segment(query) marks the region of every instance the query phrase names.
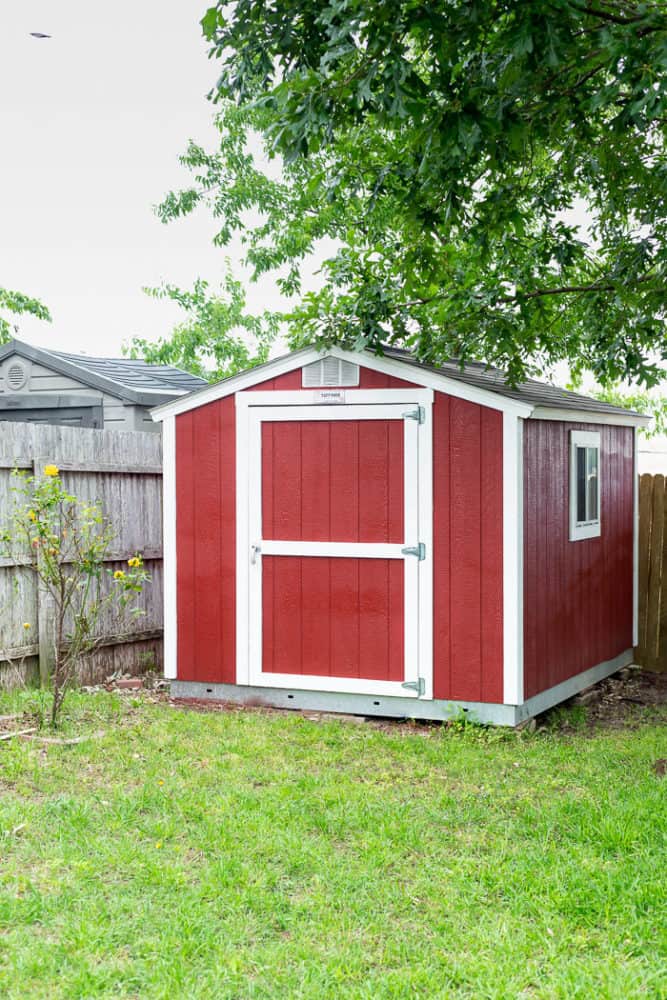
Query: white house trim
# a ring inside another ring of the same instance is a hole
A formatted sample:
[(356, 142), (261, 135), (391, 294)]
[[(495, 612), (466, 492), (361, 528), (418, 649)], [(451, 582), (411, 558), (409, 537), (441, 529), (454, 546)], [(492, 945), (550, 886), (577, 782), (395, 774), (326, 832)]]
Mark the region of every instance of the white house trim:
[(428, 405), (433, 402), (434, 394), (433, 389), (374, 389), (368, 390), (352, 388), (343, 388), (344, 401), (334, 403), (317, 399), (320, 390), (292, 390), (244, 391), (237, 394), (235, 398), (236, 409), (258, 406), (289, 406), (304, 405), (320, 407), (324, 406), (375, 405), (397, 403)]
[(236, 411), (236, 595), (236, 683), (240, 685), (249, 685), (249, 616), (249, 562), (247, 557), (249, 541), (249, 498), (250, 492), (248, 480), (249, 470), (248, 452), (249, 442), (249, 409)]
[(177, 555), (176, 466), (176, 448), (175, 417), (171, 416), (164, 420), (162, 440), (163, 448), (163, 507), (164, 611), (164, 631), (163, 635), (164, 661), (164, 677), (174, 680), (177, 676)]
[(286, 556), (295, 556), (357, 558), (403, 559), (402, 545), (389, 543), (339, 542), (300, 541), (275, 539), (268, 540), (261, 538), (261, 555)]
[(503, 700), (505, 704), (520, 705), (524, 700), (523, 657), (523, 440), (523, 420), (513, 414), (505, 413), (503, 417)]
[(561, 421), (567, 422), (638, 427), (647, 426), (651, 418), (640, 414), (597, 412), (585, 410), (565, 409), (552, 407), (536, 406), (530, 415), (531, 419)]
[[(574, 542), (601, 536), (601, 484), (603, 476), (603, 464), (605, 457), (602, 453), (600, 432), (570, 430), (569, 488), (569, 541)], [(577, 448), (585, 448), (597, 449), (597, 517), (587, 521), (578, 522), (577, 517)]]
[[(307, 348), (282, 357), (224, 380), (217, 384), (192, 393), (186, 397), (155, 408), (150, 412), (154, 421), (160, 421), (169, 415), (177, 415), (249, 388), (256, 384), (294, 370), (328, 355), (415, 383), (434, 390), (504, 412), (511, 412), (527, 418), (533, 411), (533, 405), (510, 399), (489, 390), (478, 388), (436, 372), (396, 359), (379, 356), (370, 352), (349, 352), (335, 346), (323, 351), (313, 348)], [(356, 390), (346, 389), (350, 393)]]
[(633, 647), (637, 647), (639, 643), (639, 515), (639, 483), (638, 460), (638, 431), (636, 427), (633, 436), (633, 641)]
[(400, 682), (375, 680), (371, 679), (294, 674), (270, 673), (252, 673), (251, 687), (283, 687), (288, 689), (370, 695), (418, 699), (417, 692), (402, 687)]

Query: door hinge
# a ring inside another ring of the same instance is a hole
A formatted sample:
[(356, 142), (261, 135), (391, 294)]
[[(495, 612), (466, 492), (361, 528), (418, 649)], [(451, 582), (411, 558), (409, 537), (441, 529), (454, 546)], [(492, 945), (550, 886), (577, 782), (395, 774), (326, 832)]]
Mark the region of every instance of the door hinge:
[(423, 696), (425, 692), (425, 682), (424, 678), (419, 677), (416, 681), (412, 681), (404, 682), (401, 685), (403, 688), (416, 691), (419, 697)]
[(402, 415), (404, 419), (411, 419), (416, 420), (419, 424), (423, 424), (425, 421), (425, 409), (423, 405), (418, 405), (416, 409), (411, 411), (405, 411)]
[(426, 551), (425, 544), (420, 542), (417, 546), (413, 546), (403, 547), (400, 552), (404, 555), (413, 555), (417, 557), (420, 562), (426, 559)]

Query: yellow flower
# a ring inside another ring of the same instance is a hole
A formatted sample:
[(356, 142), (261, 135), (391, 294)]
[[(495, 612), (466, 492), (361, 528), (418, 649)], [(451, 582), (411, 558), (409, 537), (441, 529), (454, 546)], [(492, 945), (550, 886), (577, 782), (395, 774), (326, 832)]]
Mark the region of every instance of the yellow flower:
[(155, 845), (156, 848), (158, 849), (162, 848), (162, 841), (157, 841)]
[(120, 580), (124, 579), (126, 575), (124, 571), (120, 570), (116, 570), (113, 575), (115, 579)]
[(142, 561), (140, 557), (134, 557), (128, 560), (128, 566), (134, 568), (138, 567), (142, 565)]
[(22, 624), (24, 625), (23, 626), (24, 630), (29, 630), (31, 627), (30, 623), (26, 622)]
[(29, 510), (28, 513), (28, 517), (31, 522), (35, 522), (37, 520), (37, 516), (34, 510)]
[(164, 785), (164, 781), (161, 779), (158, 780), (158, 785), (160, 786)]
[(59, 475), (59, 471), (58, 467), (54, 464), (49, 464), (45, 466), (43, 471), (45, 476), (50, 477), (54, 477)]

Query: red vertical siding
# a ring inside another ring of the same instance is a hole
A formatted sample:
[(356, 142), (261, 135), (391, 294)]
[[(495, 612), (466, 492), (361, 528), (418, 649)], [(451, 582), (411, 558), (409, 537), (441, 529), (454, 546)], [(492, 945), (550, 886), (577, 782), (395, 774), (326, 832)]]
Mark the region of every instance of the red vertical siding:
[(235, 470), (235, 410), (232, 396), (176, 417), (176, 465), (177, 543), (178, 679), (230, 683), (235, 681)]
[[(633, 513), (633, 428), (548, 421), (527, 420), (524, 429), (524, 673), (526, 698), (541, 692), (597, 664), (613, 658), (632, 647)], [(595, 430), (601, 434), (601, 537), (569, 542), (569, 459), (571, 430)]]
[(436, 392), (434, 408), (433, 473), (434, 485), (434, 697), (441, 699), (493, 702), (502, 702), (503, 673), (502, 432), (502, 412)]
[[(436, 392), (433, 415), (434, 547), (434, 691), (436, 698), (501, 702), (502, 694), (502, 413)], [(178, 677), (184, 679), (233, 683), (235, 679), (235, 404), (232, 396), (176, 417), (177, 439)], [(314, 606), (325, 599), (345, 612), (343, 594), (359, 594), (360, 615), (355, 626), (344, 635), (331, 615), (332, 663), (325, 668), (340, 676), (359, 676), (357, 648), (366, 642), (386, 651), (388, 677), (400, 679), (402, 667), (402, 626), (395, 610), (403, 604), (402, 577), (396, 576), (398, 567), (332, 559), (326, 573), (322, 572), (307, 585)], [(297, 643), (315, 641), (308, 628), (308, 607), (298, 614), (293, 611), (302, 587), (302, 571), (296, 559), (264, 558), (264, 594), (277, 617), (288, 616), (292, 638), (264, 649), (274, 671), (295, 672), (293, 650)], [(354, 485), (347, 474), (352, 454), (360, 461), (364, 443), (343, 423), (332, 430), (332, 447), (344, 450), (349, 461), (331, 464), (332, 489), (326, 502), (331, 529), (343, 540), (357, 540), (349, 505)], [(263, 492), (264, 516), (273, 522), (275, 535), (297, 515), (295, 505), (273, 490)], [(283, 464), (279, 479), (298, 481), (302, 473), (294, 442), (277, 441), (274, 462)], [(361, 367), (359, 388), (411, 388), (414, 383)], [(315, 538), (324, 502), (305, 495), (298, 500), (298, 516), (305, 516), (310, 535)], [(257, 384), (256, 389), (301, 389), (300, 369)], [(385, 499), (377, 497), (389, 526), (403, 515)], [(390, 478), (402, 473), (402, 466), (390, 465)], [(326, 595), (318, 591), (326, 579)]]

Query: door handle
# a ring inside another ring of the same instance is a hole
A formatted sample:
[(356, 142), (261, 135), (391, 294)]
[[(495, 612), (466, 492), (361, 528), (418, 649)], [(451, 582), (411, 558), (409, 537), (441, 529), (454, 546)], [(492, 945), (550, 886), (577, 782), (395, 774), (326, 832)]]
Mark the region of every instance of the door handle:
[(251, 550), (251, 555), (250, 560), (252, 565), (255, 565), (257, 561), (257, 557), (261, 552), (261, 546), (258, 544), (252, 544), (250, 548)]

